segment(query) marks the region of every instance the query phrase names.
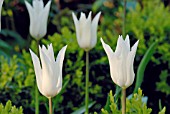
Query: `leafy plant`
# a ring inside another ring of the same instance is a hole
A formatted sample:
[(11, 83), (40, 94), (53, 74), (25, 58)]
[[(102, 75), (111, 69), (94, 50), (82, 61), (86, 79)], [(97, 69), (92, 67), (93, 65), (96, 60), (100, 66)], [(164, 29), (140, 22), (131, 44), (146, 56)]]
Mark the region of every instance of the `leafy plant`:
[(160, 77), (160, 81), (156, 83), (157, 89), (158, 90), (164, 93), (166, 93), (166, 95), (169, 95), (170, 93), (170, 87), (167, 82), (168, 76), (169, 76), (168, 71), (169, 70), (165, 70), (161, 71)]
[[(152, 110), (152, 109), (147, 107), (146, 103), (142, 102), (143, 94), (142, 95), (142, 90), (140, 89), (138, 89), (138, 93), (133, 94), (132, 98), (128, 99), (126, 99), (126, 113), (129, 114), (151, 114)], [(114, 97), (112, 91), (112, 89), (109, 94), (109, 98), (110, 102), (109, 107), (110, 105), (109, 109), (102, 108), (101, 111), (102, 114), (121, 114), (121, 109), (120, 111), (117, 104), (118, 103), (114, 101)], [(165, 107), (158, 113), (161, 114), (165, 114), (166, 109)], [(97, 114), (97, 112), (93, 113), (96, 114)]]
[(16, 106), (12, 106), (12, 104), (10, 100), (7, 101), (5, 107), (1, 102), (0, 107), (0, 114), (23, 114), (23, 110), (22, 107), (16, 108)]
[[(147, 108), (146, 104), (142, 102), (142, 96), (143, 98), (142, 90), (140, 89), (138, 89), (138, 93), (135, 93), (131, 99), (126, 99), (126, 105), (127, 103), (126, 109), (127, 107), (126, 113), (129, 114), (137, 114), (135, 113), (144, 114), (150, 114), (152, 110), (153, 109)], [(121, 114), (121, 110), (118, 110), (117, 104), (114, 102), (114, 98), (112, 92), (112, 90), (109, 95), (111, 104), (110, 105), (111, 110), (110, 114), (111, 113), (113, 114), (116, 110), (117, 114)], [(109, 114), (109, 112), (108, 113), (107, 110), (102, 109), (102, 113), (105, 114)]]

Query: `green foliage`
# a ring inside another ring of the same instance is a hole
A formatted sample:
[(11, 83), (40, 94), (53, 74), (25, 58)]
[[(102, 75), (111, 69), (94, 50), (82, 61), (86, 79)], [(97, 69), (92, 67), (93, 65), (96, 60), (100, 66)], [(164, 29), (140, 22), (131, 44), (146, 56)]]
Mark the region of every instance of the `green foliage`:
[(157, 114), (165, 114), (166, 110), (166, 107), (165, 107)]
[(12, 104), (10, 100), (7, 101), (5, 106), (2, 104), (0, 104), (0, 114), (23, 114), (23, 110), (22, 107), (16, 108), (16, 106), (12, 106)]
[[(0, 90), (1, 92), (0, 101), (3, 102), (9, 99), (16, 105), (22, 105), (25, 109), (31, 106), (30, 94), (29, 94), (31, 89), (30, 88), (30, 87), (34, 87), (29, 85), (33, 85), (34, 79), (33, 75), (30, 72), (30, 71), (25, 70), (25, 67), (23, 63), (23, 59), (19, 58), (18, 56), (14, 55), (13, 57), (9, 59), (4, 57), (5, 56), (0, 56)], [(32, 71), (33, 73), (33, 70)], [(4, 97), (5, 96), (7, 97)]]
[(167, 94), (168, 96), (170, 93), (170, 87), (167, 82), (167, 79), (169, 75), (168, 72), (168, 70), (162, 70), (160, 76), (160, 82), (157, 82), (156, 84), (157, 90), (161, 91), (162, 92)]
[[(22, 59), (18, 58), (19, 57), (15, 55), (10, 59), (8, 59), (3, 56), (0, 56), (0, 63), (1, 67), (0, 78), (0, 89), (7, 89), (18, 88), (14, 90), (17, 92), (21, 92), (21, 89), (27, 86), (28, 85), (26, 81), (30, 78), (25, 75), (24, 66), (21, 65), (21, 63)], [(13, 83), (13, 81), (15, 82), (17, 83)]]
[(142, 90), (140, 89), (138, 89), (138, 93), (135, 93), (131, 99), (129, 100), (127, 100), (127, 111), (128, 113), (137, 114), (135, 113), (144, 114), (149, 114), (153, 111), (152, 110), (151, 108), (147, 108), (146, 104), (142, 102), (142, 96), (143, 98)]
[[(59, 95), (53, 98), (54, 108), (54, 113), (70, 113), (84, 106), (84, 94), (85, 85), (84, 81), (85, 61), (84, 51), (78, 46), (75, 33), (75, 29), (71, 15), (71, 11), (67, 9), (60, 12), (59, 15), (55, 15), (55, 4), (51, 8), (54, 13), (50, 13), (50, 18), (52, 18), (52, 24), (56, 26), (56, 31), (46, 38), (42, 39), (41, 44), (46, 45), (52, 43), (54, 48), (55, 56), (59, 53), (58, 52), (63, 46), (68, 45), (63, 66), (63, 88)], [(156, 0), (154, 1), (142, 1), (144, 8), (137, 4), (135, 9), (128, 9), (126, 21), (126, 31), (130, 36), (132, 43), (139, 39), (140, 41), (135, 60), (135, 63), (139, 63), (141, 58), (151, 44), (157, 40), (160, 42), (155, 54), (157, 56), (150, 58), (155, 65), (163, 63), (170, 65), (170, 55), (169, 36), (170, 22), (169, 8), (164, 6), (160, 1)], [(99, 40), (100, 36), (111, 46), (114, 51), (118, 35), (122, 33), (122, 14), (123, 10), (121, 6), (116, 9), (116, 4), (108, 0), (97, 0), (92, 8), (95, 11), (102, 10), (102, 15), (100, 19), (100, 25), (98, 28), (98, 41), (96, 47), (90, 51), (90, 85), (89, 83), (90, 101), (96, 101), (95, 105), (92, 108), (97, 111), (102, 107), (104, 99), (107, 96), (104, 94), (115, 87), (110, 77), (109, 65), (107, 57)], [(36, 83), (35, 80), (35, 75), (30, 54), (28, 49), (23, 49), (21, 55), (15, 55), (12, 57), (7, 59), (3, 56), (0, 57), (0, 66), (1, 64), (0, 73), (0, 91), (2, 91), (2, 96), (0, 96), (0, 101), (4, 102), (8, 99), (11, 99), (16, 106), (21, 105), (30, 113), (34, 113), (34, 88)], [(19, 52), (23, 44), (25, 45), (21, 39), (24, 39), (15, 32), (7, 31), (5, 30), (0, 33), (6, 37), (12, 37), (14, 43), (11, 47), (11, 38), (0, 40), (0, 54), (5, 55), (15, 51)], [(127, 101), (128, 113), (135, 111), (144, 111), (148, 114), (151, 110), (147, 108), (145, 104), (140, 101), (143, 95), (139, 92), (138, 94), (134, 94), (133, 98)], [(105, 114), (116, 111), (120, 113), (119, 107), (117, 104), (119, 96), (113, 96), (110, 92), (108, 107), (102, 108), (102, 113)], [(160, 78), (161, 81), (157, 83), (157, 90), (164, 92), (168, 95), (170, 88), (166, 82), (168, 75), (168, 71), (162, 71)], [(43, 113), (45, 109), (44, 107), (48, 107), (47, 99), (40, 94), (40, 107), (43, 107)], [(12, 9), (8, 10), (4, 9), (2, 15), (13, 17)], [(36, 42), (32, 40), (29, 48), (31, 48), (36, 54), (37, 52)], [(4, 4), (8, 5), (11, 1), (7, 0)], [(20, 0), (23, 4), (24, 4), (24, 0)], [(169, 69), (166, 65), (164, 68)], [(111, 5), (115, 6), (114, 9)], [(164, 112), (165, 108), (161, 111)], [(117, 5), (120, 5), (119, 1)], [(70, 99), (75, 98), (77, 99)]]
[[(126, 113), (129, 114), (149, 114), (153, 111), (152, 110), (151, 108), (147, 108), (146, 104), (142, 102), (142, 96), (143, 98), (142, 90), (140, 89), (138, 89), (138, 93), (135, 93), (131, 99), (126, 99)], [(111, 90), (109, 94), (110, 102), (110, 109), (109, 111), (103, 108), (102, 110), (101, 108), (101, 113), (104, 114), (121, 114), (121, 110), (119, 110), (117, 104), (114, 100), (114, 97)]]
[(137, 92), (138, 88), (140, 88), (143, 80), (144, 74), (144, 72), (148, 63), (153, 55), (158, 44), (158, 42), (154, 42), (149, 48), (146, 52), (140, 63), (138, 67), (136, 81), (135, 90), (134, 88), (134, 93)]
[[(138, 52), (140, 54), (144, 54), (147, 49), (147, 47), (157, 40), (160, 42), (161, 42), (158, 47), (157, 50), (157, 54), (161, 55), (160, 56), (159, 59), (155, 58), (152, 58), (152, 61), (158, 64), (160, 64), (160, 60), (161, 61), (170, 63), (169, 59), (170, 53), (169, 55), (168, 51), (170, 48), (169, 46), (165, 46), (168, 44), (166, 43), (170, 41), (169, 38), (168, 40), (169, 34), (167, 31), (169, 31), (170, 23), (168, 20), (170, 19), (169, 11), (169, 7), (165, 7), (163, 3), (159, 0), (154, 0), (156, 1), (143, 1), (143, 8), (139, 5), (141, 4), (137, 4), (135, 9), (131, 9), (127, 14), (126, 23), (126, 33), (132, 34), (134, 38), (136, 38), (140, 40), (140, 42), (138, 48), (139, 49)], [(158, 26), (159, 24), (159, 28)]]

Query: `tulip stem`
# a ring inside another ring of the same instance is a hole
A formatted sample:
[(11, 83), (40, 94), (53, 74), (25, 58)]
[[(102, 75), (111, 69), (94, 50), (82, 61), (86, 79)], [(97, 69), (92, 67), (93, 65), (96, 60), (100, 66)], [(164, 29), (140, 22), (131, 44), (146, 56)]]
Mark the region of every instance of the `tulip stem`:
[(53, 98), (49, 97), (49, 114), (52, 114), (52, 99)]
[(122, 114), (126, 114), (126, 89), (122, 88)]
[(35, 88), (35, 104), (36, 112), (34, 113), (39, 114), (39, 100), (38, 95), (39, 97), (37, 85)]
[(123, 25), (122, 30), (123, 28), (122, 33), (123, 31), (123, 35), (124, 37), (126, 32), (125, 31), (126, 26), (125, 22), (126, 18), (126, 0), (124, 0), (124, 6), (123, 19)]
[[(35, 83), (36, 88), (35, 86), (35, 111), (36, 109), (35, 114), (39, 114), (39, 95), (38, 88)], [(37, 48), (37, 53), (39, 59), (39, 40), (36, 40)]]
[(85, 104), (86, 110), (85, 114), (88, 114), (88, 108), (89, 96), (89, 91), (88, 90), (89, 86), (88, 88), (89, 84), (89, 53), (90, 52), (86, 51), (86, 83), (85, 96)]

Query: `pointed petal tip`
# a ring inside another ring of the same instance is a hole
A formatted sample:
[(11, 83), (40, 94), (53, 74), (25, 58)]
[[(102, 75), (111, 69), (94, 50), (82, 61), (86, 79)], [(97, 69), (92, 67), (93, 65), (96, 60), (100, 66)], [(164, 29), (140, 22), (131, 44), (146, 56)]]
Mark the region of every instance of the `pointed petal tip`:
[(138, 46), (139, 40), (137, 40), (135, 44), (132, 46), (131, 51), (135, 51), (136, 52)]
[(139, 42), (139, 40), (137, 40), (135, 44), (136, 45), (138, 46)]
[(25, 4), (28, 3), (27, 0), (24, 0)]
[(81, 18), (86, 18), (86, 17), (85, 13), (81, 12), (80, 17), (80, 18), (83, 17)]
[(100, 40), (103, 45), (104, 42), (102, 38), (101, 36)]
[[(48, 6), (48, 8), (51, 4), (52, 0), (49, 0), (46, 5), (45, 7)], [(42, 2), (43, 2), (43, 1), (42, 0)]]
[(36, 54), (30, 49), (29, 49), (31, 56), (31, 57), (33, 60), (36, 56), (38, 58)]
[(49, 46), (52, 46), (52, 43), (50, 43)]
[(123, 40), (123, 36), (121, 35), (119, 35), (118, 40)]
[(72, 13), (72, 16), (75, 15), (73, 11)]
[(129, 35), (127, 33), (126, 38), (129, 38)]
[(51, 5), (52, 0), (49, 0), (47, 4), (50, 3)]
[(90, 16), (92, 13), (92, 11), (90, 11), (89, 14)]
[(64, 48), (64, 50), (66, 50), (68, 45), (66, 45), (62, 48)]
[(33, 53), (33, 51), (29, 48), (30, 53)]
[(96, 14), (100, 16), (101, 15), (101, 11)]

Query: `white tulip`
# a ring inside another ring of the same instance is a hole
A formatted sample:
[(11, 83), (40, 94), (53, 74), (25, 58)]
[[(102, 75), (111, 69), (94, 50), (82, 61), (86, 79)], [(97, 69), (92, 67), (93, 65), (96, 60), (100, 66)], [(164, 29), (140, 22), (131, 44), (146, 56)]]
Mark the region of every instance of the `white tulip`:
[(101, 12), (100, 12), (95, 16), (93, 20), (91, 20), (91, 12), (90, 12), (87, 18), (87, 20), (85, 15), (86, 14), (82, 13), (81, 14), (79, 21), (73, 12), (72, 15), (76, 29), (76, 33), (77, 39), (79, 46), (85, 50), (85, 51), (89, 51), (91, 49), (96, 45), (97, 41), (97, 28), (99, 19)]
[(51, 0), (49, 1), (48, 2), (44, 8), (44, 4), (42, 0), (33, 0), (33, 6), (31, 6), (26, 0), (25, 3), (29, 13), (30, 19), (30, 28), (29, 26), (30, 33), (32, 37), (38, 40), (46, 35), (47, 31), (47, 22), (50, 8), (51, 2)]
[(55, 61), (55, 59), (52, 44), (48, 45), (48, 48), (46, 48), (43, 44), (42, 49), (40, 46), (39, 49), (40, 54), (41, 66), (39, 59), (35, 53), (30, 50), (31, 55), (33, 63), (36, 76), (36, 80), (40, 93), (48, 98), (54, 97), (55, 95), (59, 93), (62, 87), (62, 70), (63, 62), (65, 54), (65, 53), (67, 46), (63, 47), (59, 52), (58, 56), (57, 57)]
[(109, 45), (105, 44), (101, 37), (101, 40), (102, 44), (105, 51), (108, 57), (110, 66), (111, 77), (114, 82), (115, 83), (121, 87), (125, 89), (131, 85), (133, 83), (135, 75), (134, 72), (133, 67), (134, 59), (136, 52), (138, 44), (139, 41), (136, 42), (130, 50), (130, 45), (129, 36), (127, 35), (125, 40), (123, 40), (122, 36), (119, 36), (117, 43), (117, 46), (115, 52), (113, 52)]
[(2, 5), (4, 0), (0, 0), (0, 31), (1, 29), (1, 15)]

